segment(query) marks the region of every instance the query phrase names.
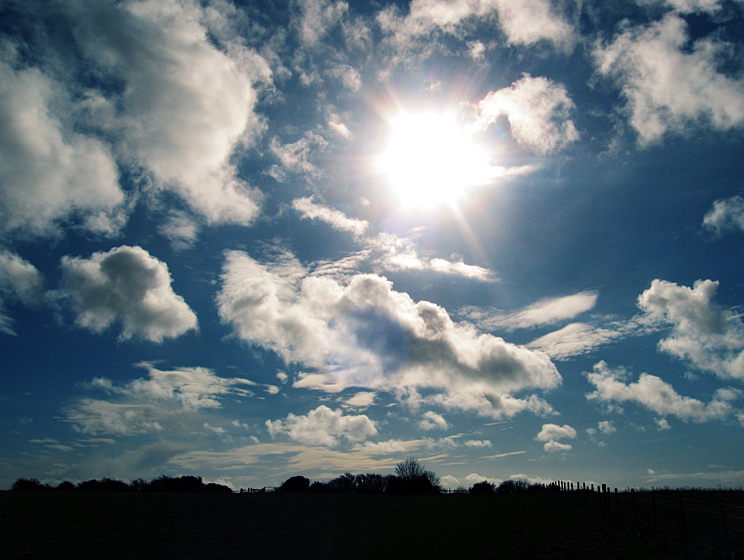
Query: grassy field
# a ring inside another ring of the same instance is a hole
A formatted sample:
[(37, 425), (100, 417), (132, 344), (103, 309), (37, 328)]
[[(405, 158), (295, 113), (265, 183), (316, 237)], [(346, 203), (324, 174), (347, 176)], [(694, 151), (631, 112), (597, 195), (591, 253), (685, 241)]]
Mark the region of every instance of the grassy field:
[(246, 494), (240, 495), (53, 492), (0, 492), (0, 557), (7, 559), (109, 558), (114, 559), (382, 559), (545, 559), (555, 560), (642, 559), (647, 560), (672, 558), (645, 542), (554, 495), (510, 495), (476, 496), (462, 495), (416, 496), (335, 495), (321, 494)]

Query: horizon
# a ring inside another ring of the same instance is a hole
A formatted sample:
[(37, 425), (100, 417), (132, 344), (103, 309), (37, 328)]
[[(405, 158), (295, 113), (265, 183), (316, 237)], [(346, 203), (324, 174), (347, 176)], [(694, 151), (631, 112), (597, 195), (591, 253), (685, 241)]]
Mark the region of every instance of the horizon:
[(620, 488), (744, 487), (744, 258), (744, 4), (737, 0), (641, 0), (613, 3), (554, 0), (414, 0), (410, 2), (173, 0), (44, 2), (0, 3), (0, 350), (0, 489), (23, 477), (55, 482), (113, 477), (125, 480), (192, 473), (233, 488), (276, 487), (293, 475), (328, 481), (346, 472), (391, 474), (399, 461), (415, 455), (448, 489), (518, 479), (531, 484), (573, 480)]

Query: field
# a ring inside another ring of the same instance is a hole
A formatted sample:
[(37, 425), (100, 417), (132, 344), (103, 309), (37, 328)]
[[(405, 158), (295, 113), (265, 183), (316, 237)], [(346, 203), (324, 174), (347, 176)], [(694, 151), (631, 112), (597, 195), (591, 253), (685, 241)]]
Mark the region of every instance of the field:
[(597, 517), (556, 495), (479, 495), (401, 496), (302, 494), (236, 494), (230, 495), (184, 494), (56, 492), (0, 492), (0, 555), (7, 559), (119, 558), (124, 559), (413, 559), (545, 559), (555, 560), (642, 559), (647, 560), (672, 558), (649, 542), (637, 539), (612, 523), (602, 523)]

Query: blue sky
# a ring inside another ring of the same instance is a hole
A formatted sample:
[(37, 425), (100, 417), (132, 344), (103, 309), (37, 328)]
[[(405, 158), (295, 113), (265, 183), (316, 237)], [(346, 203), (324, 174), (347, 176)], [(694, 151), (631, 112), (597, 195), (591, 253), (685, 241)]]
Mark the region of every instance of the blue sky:
[(560, 479), (624, 486), (741, 486), (744, 482), (742, 439), (744, 432), (744, 196), (744, 5), (739, 1), (681, 0), (621, 2), (470, 0), (376, 3), (315, 0), (253, 3), (203, 0), (5, 2), (0, 12), (0, 488), (23, 476), (56, 481), (194, 474), (238, 488), (273, 486), (296, 474), (323, 481), (348, 471), (390, 473), (398, 461), (415, 455), (449, 487), (519, 478), (536, 482)]

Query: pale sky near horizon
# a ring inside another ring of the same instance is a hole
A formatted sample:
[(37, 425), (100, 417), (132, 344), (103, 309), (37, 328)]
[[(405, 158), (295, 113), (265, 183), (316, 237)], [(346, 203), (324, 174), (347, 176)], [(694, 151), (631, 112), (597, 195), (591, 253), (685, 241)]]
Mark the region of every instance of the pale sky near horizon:
[(484, 480), (583, 481), (618, 486), (743, 486), (744, 414), (744, 2), (717, 0), (416, 0), (410, 2), (122, 0), (0, 1), (0, 489), (25, 476), (50, 482), (192, 474), (237, 488), (275, 486), (295, 474), (322, 481), (347, 472), (389, 474), (397, 462), (414, 455), (452, 489)]

